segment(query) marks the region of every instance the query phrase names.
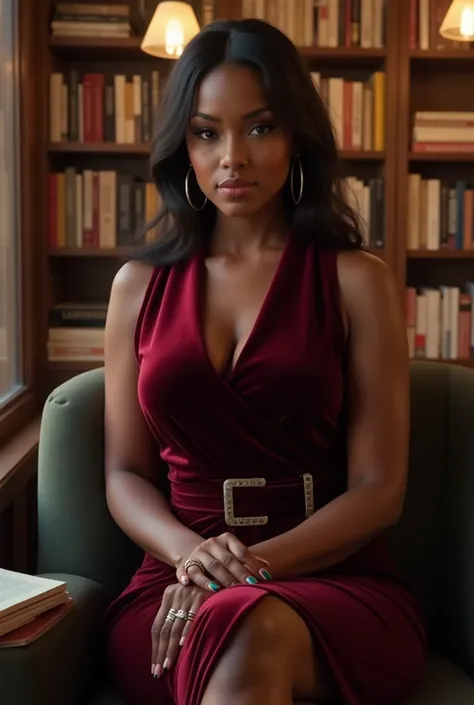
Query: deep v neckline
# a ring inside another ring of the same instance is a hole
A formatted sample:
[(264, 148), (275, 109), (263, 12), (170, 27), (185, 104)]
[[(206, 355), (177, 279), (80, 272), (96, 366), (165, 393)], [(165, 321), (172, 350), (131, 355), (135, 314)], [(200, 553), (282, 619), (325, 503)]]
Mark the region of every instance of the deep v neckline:
[(234, 376), (244, 360), (249, 348), (253, 342), (273, 300), (276, 292), (280, 286), (282, 272), (285, 267), (292, 243), (291, 232), (288, 236), (257, 315), (238, 356), (234, 362), (235, 348), (234, 355), (229, 356), (230, 362), (221, 370), (216, 369), (213, 364), (207, 348), (204, 329), (203, 313), (204, 309), (203, 302), (203, 296), (205, 289), (206, 266), (204, 248), (200, 247), (195, 259), (195, 265), (194, 318), (196, 333), (201, 353), (207, 364), (218, 377), (228, 381)]

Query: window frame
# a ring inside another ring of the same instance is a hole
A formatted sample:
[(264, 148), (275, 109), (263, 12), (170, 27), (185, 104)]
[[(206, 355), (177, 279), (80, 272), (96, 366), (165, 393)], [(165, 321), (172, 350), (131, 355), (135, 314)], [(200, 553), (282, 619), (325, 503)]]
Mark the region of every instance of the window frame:
[[(35, 0), (13, 0), (17, 5), (17, 33), (15, 50), (14, 79), (17, 87), (19, 118), (19, 163), (21, 188), (18, 207), (19, 221), (19, 309), (20, 381), (23, 386), (0, 406), (0, 449), (40, 412), (40, 391), (39, 387), (40, 373), (44, 362), (43, 355), (39, 355), (44, 307), (42, 293), (43, 250), (42, 243), (43, 223), (41, 200), (44, 195), (41, 186), (41, 169), (44, 164), (45, 152), (41, 150), (43, 111), (39, 100), (43, 67), (38, 65), (45, 56), (45, 48), (41, 46), (38, 24), (31, 21), (35, 6)], [(34, 119), (35, 114), (39, 116), (38, 123)]]

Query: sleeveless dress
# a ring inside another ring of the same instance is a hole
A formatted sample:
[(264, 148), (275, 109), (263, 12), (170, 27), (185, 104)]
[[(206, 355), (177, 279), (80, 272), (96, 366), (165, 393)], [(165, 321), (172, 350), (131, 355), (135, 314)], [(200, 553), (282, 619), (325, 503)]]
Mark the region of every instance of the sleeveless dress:
[[(345, 334), (340, 311), (336, 251), (320, 251), (313, 245), (303, 245), (289, 237), (252, 332), (233, 368), (220, 375), (212, 366), (205, 347), (199, 305), (206, 269), (202, 250), (183, 263), (153, 271), (137, 321), (134, 347), (139, 365), (138, 397), (163, 461), (168, 465), (169, 501), (179, 520), (206, 539), (229, 530), (250, 546), (284, 532), (305, 520), (307, 484), (302, 476), (312, 475), (314, 512), (346, 489), (346, 413)], [(382, 536), (377, 538), (346, 560), (317, 574), (232, 587), (212, 595), (201, 607), (175, 665), (158, 680), (151, 676), (151, 627), (166, 587), (176, 582), (175, 570), (146, 554), (143, 563), (121, 595), (109, 607), (106, 617), (108, 633), (108, 659), (112, 678), (127, 705), (199, 705), (214, 667), (243, 619), (268, 594), (284, 600), (304, 619), (339, 687), (342, 702), (351, 705), (400, 705), (417, 685), (424, 670), (427, 642), (419, 606), (393, 565)], [(223, 484), (226, 479), (265, 478), (267, 485), (233, 488), (233, 517), (268, 516), (266, 524), (228, 525), (224, 508)]]

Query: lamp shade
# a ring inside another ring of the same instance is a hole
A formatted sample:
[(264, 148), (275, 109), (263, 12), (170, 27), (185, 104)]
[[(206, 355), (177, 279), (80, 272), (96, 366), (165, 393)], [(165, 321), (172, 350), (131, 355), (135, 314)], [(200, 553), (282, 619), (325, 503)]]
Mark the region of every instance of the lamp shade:
[(457, 41), (474, 41), (474, 2), (469, 2), (461, 0), (454, 0), (452, 1), (439, 30), (440, 35), (446, 39)]
[(158, 4), (141, 44), (141, 49), (146, 53), (161, 58), (178, 59), (186, 45), (200, 30), (193, 8), (187, 2), (165, 1)]

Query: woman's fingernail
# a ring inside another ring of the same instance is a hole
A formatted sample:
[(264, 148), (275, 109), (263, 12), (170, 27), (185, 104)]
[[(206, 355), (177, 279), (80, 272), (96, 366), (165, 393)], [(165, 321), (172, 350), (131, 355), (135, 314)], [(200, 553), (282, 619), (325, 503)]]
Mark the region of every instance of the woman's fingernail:
[(258, 583), (257, 579), (255, 577), (251, 576), (250, 576), (246, 578), (246, 582), (251, 585), (254, 585)]
[(182, 636), (179, 643), (179, 646), (183, 646), (185, 641), (185, 637), (183, 636)]
[(220, 590), (220, 586), (217, 584), (213, 582), (210, 582), (208, 585), (208, 586), (212, 591), (216, 592)]
[(188, 585), (189, 583), (189, 579), (185, 576), (181, 576), (180, 580), (183, 585)]
[(158, 665), (155, 665), (153, 676), (155, 678), (160, 678), (162, 674), (163, 670), (161, 665), (160, 664), (156, 664)]
[(163, 670), (168, 670), (170, 667), (171, 666), (171, 662), (169, 658), (167, 657), (164, 662), (163, 666)]
[(272, 578), (271, 574), (265, 569), (260, 569), (259, 573), (262, 577), (263, 579), (267, 580), (271, 580)]

